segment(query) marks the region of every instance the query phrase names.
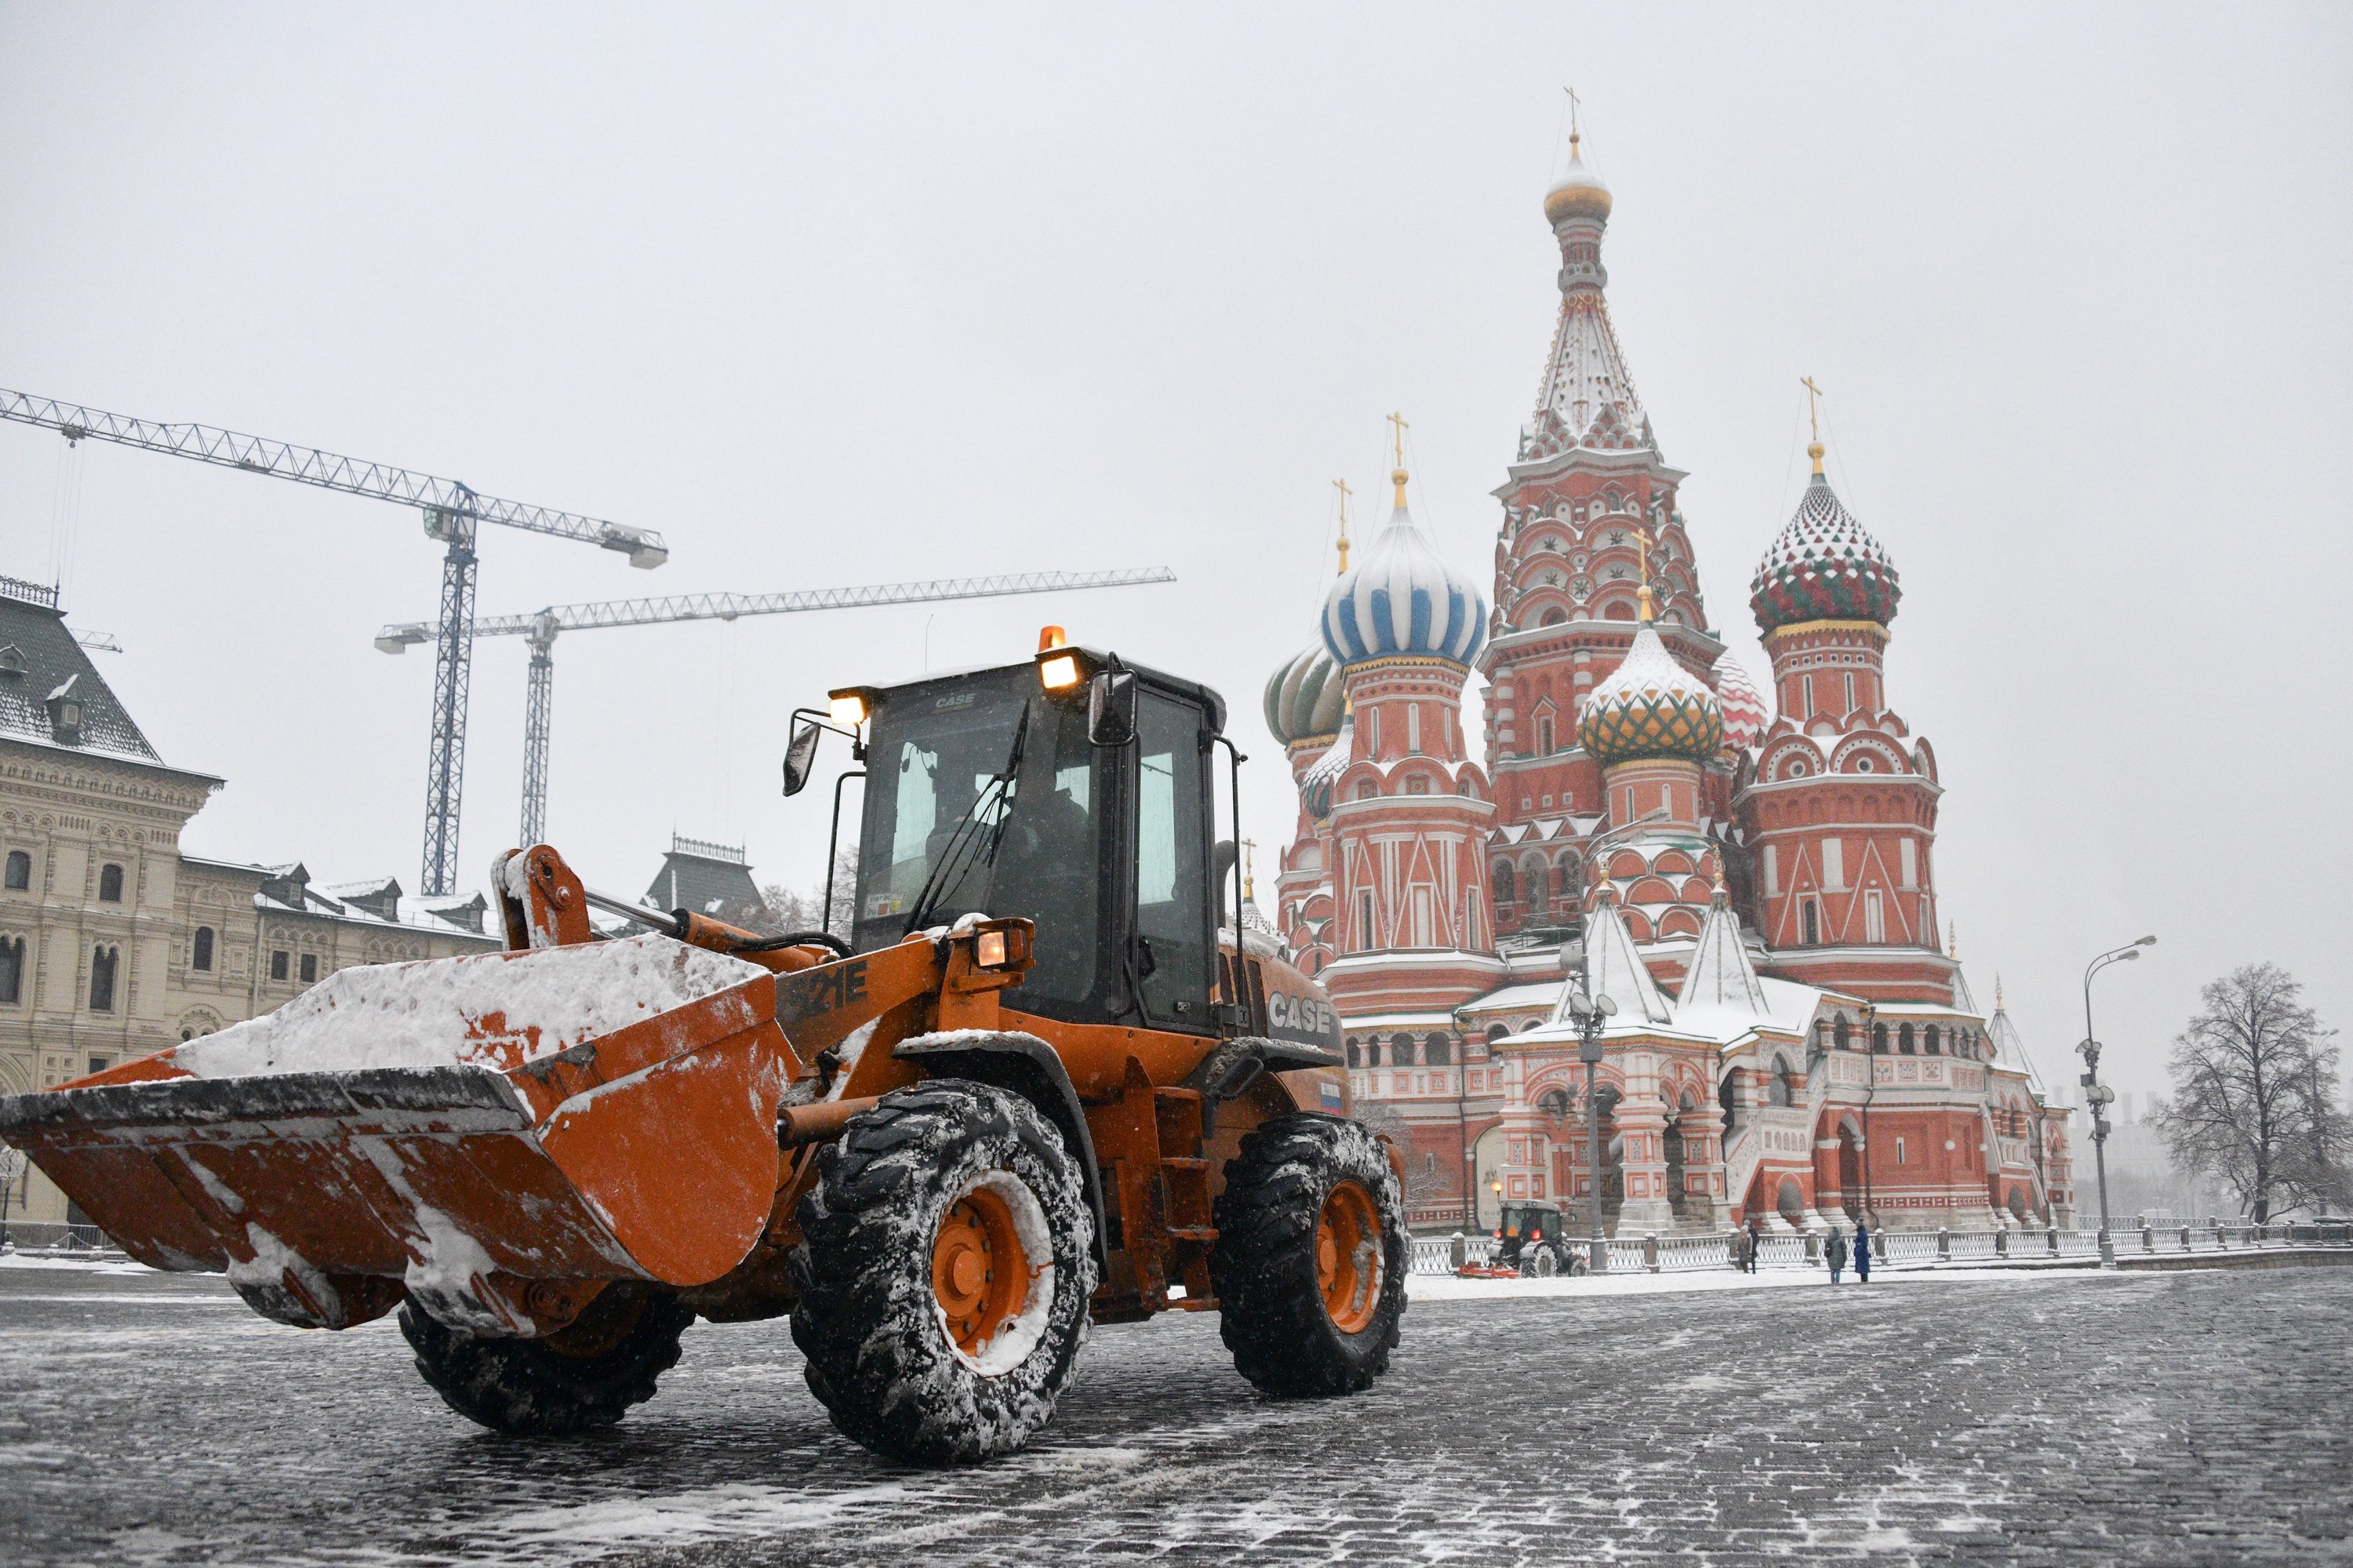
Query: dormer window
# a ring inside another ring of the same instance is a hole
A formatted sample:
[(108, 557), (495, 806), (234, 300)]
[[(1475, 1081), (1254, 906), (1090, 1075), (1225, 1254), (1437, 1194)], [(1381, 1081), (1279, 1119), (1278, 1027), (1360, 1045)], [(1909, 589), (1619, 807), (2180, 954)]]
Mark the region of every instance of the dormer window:
[(78, 690), (79, 676), (70, 678), (53, 691), (45, 703), (54, 738), (61, 745), (79, 745), (85, 716), (85, 704)]
[(19, 677), (26, 673), (28, 667), (27, 659), (15, 644), (0, 645), (0, 677)]

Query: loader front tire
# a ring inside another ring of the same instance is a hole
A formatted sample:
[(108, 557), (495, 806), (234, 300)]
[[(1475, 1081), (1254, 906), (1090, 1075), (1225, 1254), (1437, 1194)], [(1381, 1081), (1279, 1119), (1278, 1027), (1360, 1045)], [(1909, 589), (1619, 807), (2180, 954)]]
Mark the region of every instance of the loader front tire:
[(1241, 1374), (1263, 1392), (1279, 1396), (1330, 1395), (1362, 1391), (1387, 1370), (1405, 1308), (1406, 1237), (1398, 1185), (1381, 1146), (1360, 1124), (1327, 1115), (1296, 1114), (1272, 1119), (1249, 1134), (1225, 1170), (1226, 1184), (1213, 1209), (1218, 1239), (1210, 1259), (1211, 1278), (1220, 1305), (1222, 1336)]
[(402, 1306), (398, 1320), (424, 1379), (453, 1410), (489, 1429), (514, 1436), (566, 1436), (614, 1425), (633, 1406), (652, 1397), (659, 1377), (679, 1361), (681, 1337), (696, 1315), (670, 1296), (616, 1287), (600, 1294), (575, 1324), (550, 1339), (535, 1340), (478, 1336), (443, 1323), (410, 1302)]
[(841, 1139), (820, 1152), (818, 1182), (797, 1210), (805, 1242), (790, 1256), (797, 1295), (791, 1323), (808, 1385), (846, 1436), (886, 1457), (928, 1464), (973, 1462), (1017, 1450), (1050, 1420), (1084, 1340), (1096, 1277), (1092, 1220), (1077, 1168), (1054, 1126), (1026, 1100), (992, 1086), (937, 1078), (893, 1093), (849, 1122)]

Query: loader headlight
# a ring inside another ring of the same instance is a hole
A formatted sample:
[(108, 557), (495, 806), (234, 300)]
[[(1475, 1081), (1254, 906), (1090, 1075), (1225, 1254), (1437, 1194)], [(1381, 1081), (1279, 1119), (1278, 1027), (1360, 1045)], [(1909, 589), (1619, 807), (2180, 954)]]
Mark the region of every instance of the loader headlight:
[(976, 938), (975, 962), (976, 967), (983, 969), (1002, 968), (1008, 960), (1008, 945), (1005, 930), (982, 930)]
[(853, 729), (864, 724), (869, 712), (864, 694), (855, 691), (841, 691), (829, 694), (828, 716), (833, 724), (846, 729)]

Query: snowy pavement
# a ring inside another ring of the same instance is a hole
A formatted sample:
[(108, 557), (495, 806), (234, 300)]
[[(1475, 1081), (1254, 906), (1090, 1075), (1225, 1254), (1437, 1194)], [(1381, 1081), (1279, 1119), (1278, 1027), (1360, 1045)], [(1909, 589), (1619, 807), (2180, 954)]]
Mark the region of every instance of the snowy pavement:
[(1815, 1276), (1647, 1276), (1525, 1283), (1419, 1279), (1396, 1371), (1366, 1396), (1335, 1402), (1267, 1403), (1233, 1374), (1211, 1321), (1184, 1316), (1096, 1330), (1058, 1422), (1030, 1452), (988, 1467), (939, 1473), (885, 1465), (837, 1436), (807, 1391), (783, 1324), (698, 1325), (659, 1396), (607, 1436), (545, 1444), (501, 1439), (464, 1425), (425, 1390), (388, 1321), (335, 1336), (280, 1328), (250, 1316), (217, 1278), (8, 1260), (0, 1277), (0, 1559), (14, 1563), (986, 1564), (1081, 1562), (1419, 1563), (1947, 1562), (2211, 1563), (2353, 1561), (2353, 1269), (2293, 1269), (2160, 1275), (1898, 1273), (1834, 1291)]

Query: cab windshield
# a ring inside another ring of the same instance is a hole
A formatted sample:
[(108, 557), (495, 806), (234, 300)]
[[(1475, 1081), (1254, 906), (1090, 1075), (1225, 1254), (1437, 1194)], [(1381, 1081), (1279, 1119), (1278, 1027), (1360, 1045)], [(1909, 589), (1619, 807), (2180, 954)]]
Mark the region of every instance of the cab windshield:
[(1097, 980), (1100, 840), (1106, 814), (1101, 756), (1087, 739), (1084, 706), (1050, 702), (1027, 666), (894, 691), (874, 718), (860, 853), (852, 944), (862, 952), (894, 944), (910, 931), (947, 924), (968, 913), (1030, 918), (1038, 927), (1035, 966), (1024, 985), (1023, 998), (1077, 1003), (1093, 996)]

